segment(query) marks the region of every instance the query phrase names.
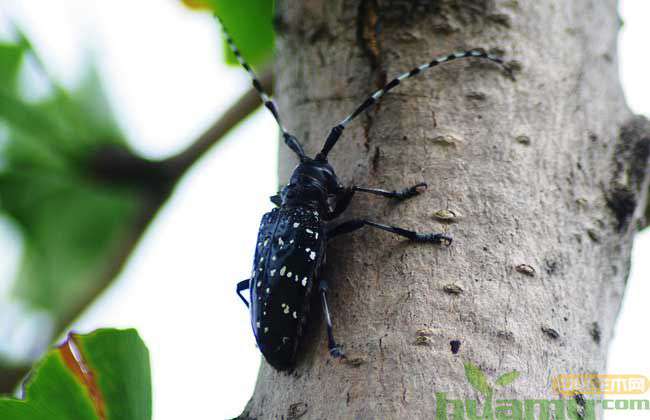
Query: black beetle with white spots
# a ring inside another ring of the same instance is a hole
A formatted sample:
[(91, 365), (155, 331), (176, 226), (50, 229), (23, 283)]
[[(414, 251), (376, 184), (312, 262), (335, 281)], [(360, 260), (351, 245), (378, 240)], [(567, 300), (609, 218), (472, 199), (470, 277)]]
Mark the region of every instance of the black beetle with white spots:
[[(334, 339), (331, 318), (327, 300), (328, 285), (326, 279), (322, 277), (327, 243), (334, 237), (352, 232), (366, 226), (383, 230), (399, 235), (415, 242), (451, 245), (452, 237), (439, 233), (422, 233), (365, 219), (355, 219), (336, 224), (331, 223), (344, 212), (356, 192), (369, 193), (401, 201), (426, 191), (427, 185), (423, 182), (397, 192), (358, 186), (342, 186), (327, 158), (346, 127), (353, 119), (376, 103), (382, 96), (405, 80), (425, 70), (456, 59), (469, 58), (483, 59), (501, 65), (512, 79), (511, 72), (502, 59), (477, 48), (441, 56), (398, 76), (369, 97), (353, 112), (332, 128), (321, 151), (313, 159), (307, 156), (297, 138), (288, 132), (282, 124), (276, 104), (265, 92), (251, 68), (245, 61), (224, 27), (226, 40), (240, 63), (248, 72), (266, 107), (270, 110), (280, 127), (285, 144), (298, 156), (300, 162), (293, 172), (289, 182), (277, 195), (271, 196), (271, 202), (278, 206), (262, 217), (256, 248), (251, 277), (237, 284), (236, 292), (250, 310), (252, 327), (258, 347), (269, 364), (279, 370), (290, 370), (295, 364), (302, 333), (308, 318), (310, 302), (314, 293), (319, 294), (327, 325), (328, 347), (331, 357), (345, 358), (343, 351)], [(241, 293), (247, 289), (250, 291), (248, 302)]]

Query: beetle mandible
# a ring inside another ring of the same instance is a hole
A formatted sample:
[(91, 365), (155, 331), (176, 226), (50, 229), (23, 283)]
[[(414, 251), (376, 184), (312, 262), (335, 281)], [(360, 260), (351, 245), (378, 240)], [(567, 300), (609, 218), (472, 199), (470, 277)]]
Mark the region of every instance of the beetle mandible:
[[(258, 347), (269, 364), (279, 370), (288, 370), (294, 366), (300, 339), (307, 320), (312, 295), (318, 289), (327, 327), (329, 353), (336, 358), (345, 358), (343, 351), (334, 339), (331, 318), (327, 300), (328, 283), (321, 275), (324, 263), (327, 242), (336, 236), (352, 232), (366, 226), (388, 231), (413, 241), (451, 245), (452, 238), (440, 233), (421, 233), (364, 219), (353, 219), (331, 227), (329, 222), (341, 215), (348, 206), (355, 192), (364, 192), (402, 201), (424, 192), (428, 186), (423, 182), (400, 191), (392, 191), (358, 186), (344, 187), (339, 181), (327, 158), (349, 122), (374, 105), (382, 96), (405, 80), (439, 64), (462, 58), (476, 58), (491, 61), (501, 66), (513, 80), (512, 72), (502, 59), (481, 49), (470, 49), (438, 57), (429, 62), (400, 75), (372, 94), (348, 116), (332, 128), (321, 151), (313, 159), (307, 156), (298, 140), (284, 128), (274, 101), (266, 94), (252, 69), (243, 58), (220, 19), (227, 42), (238, 60), (251, 76), (253, 85), (279, 125), (285, 143), (298, 157), (300, 162), (294, 170), (288, 184), (270, 200), (278, 207), (263, 215), (259, 230), (251, 277), (238, 283), (236, 289), (238, 295), (250, 310), (252, 327)], [(250, 292), (248, 302), (241, 293), (248, 288)]]

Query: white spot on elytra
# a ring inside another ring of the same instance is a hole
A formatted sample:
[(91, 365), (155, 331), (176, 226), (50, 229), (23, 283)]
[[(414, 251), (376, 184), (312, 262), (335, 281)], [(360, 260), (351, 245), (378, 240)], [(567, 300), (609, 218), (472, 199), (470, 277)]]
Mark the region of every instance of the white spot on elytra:
[(268, 239), (265, 239), (264, 243), (262, 244), (265, 246), (267, 246), (268, 242), (269, 242)]
[(258, 281), (257, 283), (257, 287), (261, 287), (261, 281)]
[(287, 273), (287, 277), (290, 278), (292, 277), (292, 272), (288, 272), (290, 273)]
[(309, 256), (311, 260), (315, 260), (316, 254), (316, 252), (312, 251)]
[(319, 235), (319, 234), (317, 231), (315, 234), (315, 239), (318, 239)]
[(303, 285), (301, 286), (306, 286), (307, 282), (307, 277), (304, 277), (302, 280), (301, 284)]
[(286, 266), (283, 266), (280, 270), (280, 276), (283, 276), (285, 274), (286, 270)]
[(270, 288), (266, 288), (265, 292), (268, 294), (269, 292), (270, 294)]
[(294, 243), (294, 241), (292, 238), (289, 243), (292, 244)]
[(295, 310), (292, 314), (293, 318), (296, 319), (297, 319), (297, 313)]
[(301, 223), (295, 222), (293, 225), (294, 228), (298, 228), (300, 224)]
[(282, 238), (280, 236), (278, 239), (278, 243), (281, 247), (284, 243), (284, 242)]
[(260, 322), (259, 321), (257, 322), (256, 323), (257, 328), (260, 328)]
[(306, 248), (305, 250), (306, 252), (310, 252), (312, 250), (310, 248)]
[(269, 270), (271, 271), (269, 272), (270, 276), (273, 276), (274, 275), (276, 270), (275, 269), (271, 269), (273, 270)]
[(284, 311), (282, 311), (286, 314), (289, 314), (290, 310), (289, 306), (287, 305), (284, 309)]
[(281, 306), (281, 308), (285, 308), (283, 307), (287, 306), (286, 303), (282, 303)]
[(309, 229), (305, 229), (306, 232), (310, 234), (313, 234), (314, 233), (313, 230)]
[(268, 327), (264, 327), (264, 333), (268, 333), (269, 329)]

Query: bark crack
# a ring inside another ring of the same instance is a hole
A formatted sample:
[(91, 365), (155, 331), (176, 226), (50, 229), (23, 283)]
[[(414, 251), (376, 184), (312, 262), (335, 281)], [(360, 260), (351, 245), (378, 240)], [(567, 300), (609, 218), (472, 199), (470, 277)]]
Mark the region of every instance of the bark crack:
[[(380, 10), (376, 0), (362, 0), (359, 5), (357, 16), (357, 41), (362, 51), (369, 61), (371, 74), (374, 74), (375, 84), (376, 89), (383, 87), (387, 81), (387, 77), (383, 59), (381, 37), (381, 19)], [(372, 117), (367, 113), (362, 121), (364, 137), (363, 145), (367, 153), (370, 151), (370, 132), (372, 125)], [(374, 173), (377, 169), (379, 150), (380, 149), (376, 148), (370, 161), (370, 170)]]
[(386, 83), (386, 75), (383, 63), (382, 54), (382, 47), (380, 35), (381, 31), (381, 20), (379, 12), (379, 7), (376, 0), (362, 0), (360, 3), (357, 18), (357, 41), (361, 49), (370, 62), (370, 71), (377, 72), (376, 77), (376, 83), (378, 88), (382, 86)]

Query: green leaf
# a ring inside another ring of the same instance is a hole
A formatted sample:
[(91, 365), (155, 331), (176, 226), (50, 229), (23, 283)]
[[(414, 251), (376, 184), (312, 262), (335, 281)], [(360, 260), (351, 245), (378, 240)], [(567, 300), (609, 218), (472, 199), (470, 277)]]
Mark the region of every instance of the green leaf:
[[(248, 63), (254, 66), (262, 64), (272, 56), (274, 45), (273, 13), (274, 0), (242, 0), (235, 2), (228, 0), (212, 0), (215, 12), (224, 23), (242, 55)], [(237, 64), (236, 58), (228, 46), (225, 46), (226, 56), (226, 61), (231, 64)]]
[(18, 72), (22, 63), (24, 52), (24, 48), (22, 45), (18, 45), (6, 43), (0, 43), (0, 89), (5, 90), (14, 91), (17, 84), (17, 80)]
[[(227, 0), (182, 0), (188, 7), (199, 9), (209, 8), (221, 19), (245, 60), (253, 66), (259, 66), (271, 58), (274, 47), (273, 12), (274, 6), (274, 0), (241, 0), (237, 1)], [(237, 61), (224, 39), (224, 47), (226, 62), (230, 64), (237, 64)]]
[(486, 396), (492, 393), (492, 389), (488, 382), (487, 378), (483, 372), (478, 367), (474, 365), (470, 362), (466, 362), (464, 365), (466, 378), (475, 390)]
[(134, 202), (116, 192), (107, 191), (61, 173), (34, 170), (25, 173), (0, 176), (0, 194), (5, 208), (19, 225), (23, 234), (24, 254), (14, 289), (14, 294), (34, 307), (47, 310), (56, 318), (63, 315), (92, 290), (106, 271), (119, 243), (128, 232), (128, 224), (134, 217)]
[(495, 381), (496, 385), (501, 386), (506, 386), (510, 384), (516, 380), (520, 375), (521, 374), (517, 371), (514, 371), (503, 374)]
[[(52, 88), (48, 96), (35, 100), (26, 100), (18, 90), (0, 86), (0, 128), (4, 138), (0, 146), (0, 212), (14, 222), (22, 237), (23, 247), (22, 261), (11, 293), (29, 308), (48, 311), (55, 326), (72, 315), (71, 308), (75, 310), (106, 281), (105, 276), (113, 267), (115, 259), (122, 252), (121, 245), (130, 237), (133, 226), (139, 223), (139, 215), (145, 201), (142, 191), (126, 185), (118, 186), (99, 182), (90, 175), (90, 160), (101, 146), (116, 145), (126, 149), (127, 145), (113, 117), (96, 72), (90, 65), (85, 76), (74, 90), (66, 90), (53, 80), (48, 80)], [(7, 48), (3, 51), (20, 51), (21, 57), (0, 58), (3, 63), (22, 63), (25, 54), (35, 54), (25, 39), (21, 47)], [(21, 70), (20, 64), (12, 65), (0, 65), (0, 78), (14, 78)], [(49, 77), (41, 67), (42, 75)]]
[(151, 379), (148, 350), (135, 330), (122, 330), (102, 329), (87, 335), (70, 334), (62, 345), (50, 351), (36, 366), (25, 387), (25, 399), (19, 400), (10, 398), (0, 399), (0, 419), (8, 420), (150, 420), (152, 415)]

